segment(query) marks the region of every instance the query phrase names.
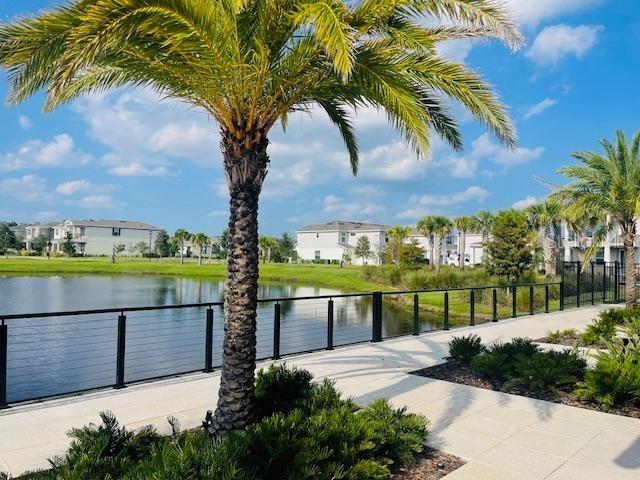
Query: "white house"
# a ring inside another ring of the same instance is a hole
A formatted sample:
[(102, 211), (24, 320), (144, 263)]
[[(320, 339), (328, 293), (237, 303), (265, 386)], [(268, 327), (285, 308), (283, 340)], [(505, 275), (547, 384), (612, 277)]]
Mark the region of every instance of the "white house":
[(60, 225), (60, 222), (52, 222), (48, 223), (39, 223), (28, 225), (26, 226), (25, 241), (25, 248), (32, 251), (34, 242), (41, 236), (46, 238), (47, 242), (52, 242), (54, 237), (55, 228)]
[[(457, 232), (453, 232), (442, 240), (441, 254), (442, 254), (441, 262), (444, 264), (460, 265), (458, 261), (461, 247), (461, 233)], [(465, 249), (465, 265), (477, 265), (482, 263), (483, 256), (484, 252), (481, 234), (470, 232), (466, 234)], [(424, 258), (432, 264), (431, 253), (431, 240), (414, 228), (410, 234), (409, 241), (417, 243), (424, 250)]]
[[(581, 261), (585, 251), (593, 244), (593, 229), (588, 229), (578, 234), (569, 230), (564, 222), (561, 229), (561, 247), (563, 250), (563, 261)], [(624, 250), (624, 240), (621, 229), (618, 225), (615, 225), (612, 230), (607, 236), (596, 254), (595, 261), (613, 262), (617, 261), (624, 265), (626, 261)], [(640, 263), (640, 240), (637, 234), (634, 243), (634, 263)]]
[[(389, 227), (384, 225), (336, 220), (323, 224), (309, 225), (297, 231), (297, 253), (300, 260), (315, 261), (339, 261), (350, 258), (352, 264), (360, 265), (364, 263), (378, 265), (382, 263), (384, 250), (389, 241), (389, 237), (387, 233)], [(368, 237), (372, 256), (368, 259), (363, 259), (355, 256), (355, 248), (360, 237)]]
[(66, 220), (53, 228), (52, 251), (62, 251), (62, 246), (67, 238), (67, 234), (71, 234), (71, 239), (76, 247), (76, 252), (85, 255), (111, 255), (116, 246), (124, 246), (124, 252), (128, 254), (134, 254), (134, 246), (142, 242), (152, 248), (159, 230), (157, 227), (140, 222), (113, 220)]

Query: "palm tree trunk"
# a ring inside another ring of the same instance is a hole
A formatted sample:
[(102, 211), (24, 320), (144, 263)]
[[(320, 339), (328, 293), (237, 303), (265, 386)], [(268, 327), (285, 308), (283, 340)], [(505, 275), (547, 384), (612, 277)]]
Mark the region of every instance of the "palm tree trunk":
[(465, 268), (465, 263), (466, 241), (466, 233), (462, 231), (460, 242), (460, 253), (459, 260), (460, 268), (463, 269)]
[(267, 138), (260, 134), (248, 136), (257, 143), (222, 134), (222, 146), (226, 176), (230, 191), (230, 216), (228, 232), (229, 242), (228, 252), (227, 279), (224, 292), (225, 312), (222, 370), (217, 408), (210, 427), (210, 433), (218, 433), (245, 428), (255, 420), (254, 395), (254, 377), (256, 362), (256, 321), (259, 271), (258, 224), (258, 212), (259, 196), (268, 167)]
[(202, 266), (202, 247), (199, 247), (199, 266)]
[(435, 236), (432, 235), (430, 238), (430, 260), (432, 269), (435, 265)]
[(546, 234), (543, 237), (543, 250), (544, 260), (545, 276), (555, 276), (556, 272), (556, 243), (550, 235)]
[(182, 264), (184, 263), (183, 259), (184, 249), (184, 243), (185, 242), (181, 241), (180, 246), (180, 263)]
[(637, 302), (636, 285), (636, 274), (634, 254), (634, 245), (635, 233), (634, 228), (630, 228), (624, 235), (625, 259), (625, 302), (627, 307), (631, 307), (635, 306)]
[(435, 239), (435, 263), (436, 271), (439, 271), (440, 269), (442, 253), (442, 241), (441, 237), (438, 235), (434, 237)]

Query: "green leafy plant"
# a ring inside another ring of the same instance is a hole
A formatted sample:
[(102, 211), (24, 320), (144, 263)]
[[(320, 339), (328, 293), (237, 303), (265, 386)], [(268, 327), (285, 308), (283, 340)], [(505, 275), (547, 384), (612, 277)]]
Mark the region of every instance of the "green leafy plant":
[(574, 352), (564, 352), (551, 351), (547, 352), (538, 352), (530, 356), (517, 355), (513, 375), (508, 381), (504, 383), (503, 388), (508, 390), (514, 387), (521, 387), (531, 391), (547, 390), (577, 382), (584, 374), (587, 363)]
[(471, 368), (476, 372), (485, 377), (502, 381), (510, 375), (513, 369), (511, 360), (507, 354), (494, 351), (487, 351), (474, 358), (471, 363)]
[(473, 358), (482, 353), (485, 349), (480, 337), (474, 334), (469, 334), (471, 335), (460, 337), (453, 337), (449, 344), (449, 353), (448, 360), (460, 363), (467, 366), (470, 365)]
[(606, 318), (600, 318), (596, 320), (591, 324), (587, 326), (580, 339), (587, 345), (593, 345), (600, 342), (612, 340), (616, 334), (617, 328), (617, 324), (608, 317)]
[(550, 331), (547, 332), (546, 335), (547, 340), (554, 342), (558, 342), (566, 340), (572, 340), (577, 339), (579, 336), (577, 329), (570, 328), (569, 329)]
[(497, 342), (489, 347), (489, 351), (505, 354), (512, 360), (514, 359), (519, 355), (530, 356), (540, 351), (539, 347), (530, 339), (524, 338), (515, 338), (508, 342), (505, 343)]
[(288, 413), (311, 398), (312, 384), (313, 375), (306, 370), (289, 367), (285, 364), (272, 365), (266, 370), (262, 369), (257, 372), (255, 382), (255, 399), (259, 417), (264, 418), (277, 412)]

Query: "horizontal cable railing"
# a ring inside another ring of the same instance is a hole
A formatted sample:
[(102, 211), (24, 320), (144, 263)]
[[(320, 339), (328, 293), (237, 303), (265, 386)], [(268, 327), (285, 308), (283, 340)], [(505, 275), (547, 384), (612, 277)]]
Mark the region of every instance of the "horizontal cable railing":
[[(123, 388), (128, 384), (196, 372), (210, 372), (221, 366), (224, 331), (224, 304), (220, 302), (188, 304), (0, 315), (0, 406), (105, 388)], [(486, 286), (259, 299), (257, 308), (256, 325), (256, 355), (258, 360), (275, 359), (288, 355), (310, 352), (400, 336), (496, 321), (500, 319), (564, 309), (563, 283), (551, 283)], [(600, 295), (593, 300), (607, 300)]]

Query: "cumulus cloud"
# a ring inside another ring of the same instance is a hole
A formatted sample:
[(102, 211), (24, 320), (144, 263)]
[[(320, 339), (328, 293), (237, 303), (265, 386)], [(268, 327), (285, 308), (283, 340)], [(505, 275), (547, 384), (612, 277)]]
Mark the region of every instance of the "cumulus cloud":
[(46, 190), (46, 181), (35, 175), (31, 174), (16, 178), (7, 179), (0, 181), (0, 193), (18, 200), (22, 202), (33, 203), (39, 202), (46, 203), (51, 200), (51, 196)]
[(41, 221), (49, 221), (57, 219), (60, 217), (60, 213), (58, 211), (48, 210), (47, 211), (43, 211), (37, 212), (34, 216), (35, 219)]
[(86, 196), (80, 199), (77, 203), (80, 207), (91, 209), (109, 209), (118, 208), (124, 205), (120, 202), (115, 202), (111, 195), (89, 195), (91, 196)]
[(574, 13), (598, 6), (604, 2), (604, 0), (506, 0), (507, 7), (511, 12), (514, 17), (520, 24), (528, 26), (535, 26), (544, 20), (551, 19), (560, 16)]
[(163, 166), (147, 166), (140, 163), (131, 163), (129, 164), (116, 166), (108, 170), (109, 173), (116, 176), (127, 177), (156, 177), (169, 176), (171, 174), (167, 168)]
[(83, 180), (75, 180), (62, 183), (57, 185), (56, 192), (63, 195), (72, 195), (78, 192), (85, 191), (89, 190), (92, 186), (90, 182), (86, 180), (82, 179)]
[(543, 66), (552, 66), (557, 64), (564, 58), (572, 55), (578, 58), (581, 58), (598, 43), (603, 27), (598, 25), (582, 25), (574, 27), (562, 24), (547, 27), (540, 32), (535, 39), (530, 49), (526, 53), (527, 57), (537, 64)]
[(555, 99), (546, 98), (545, 99), (529, 108), (525, 114), (523, 119), (527, 120), (533, 117), (537, 116), (541, 114), (545, 111), (558, 103)]
[(69, 134), (61, 134), (56, 136), (50, 142), (44, 142), (40, 140), (32, 140), (24, 143), (14, 152), (4, 154), (0, 154), (0, 171), (12, 171), (29, 168), (58, 167), (75, 167), (80, 165), (84, 165), (90, 162), (91, 157), (76, 147), (74, 139)]
[(512, 208), (517, 209), (525, 209), (530, 206), (537, 204), (539, 202), (537, 198), (533, 196), (528, 196), (512, 204)]
[(323, 212), (331, 215), (332, 218), (341, 219), (356, 219), (364, 221), (380, 213), (384, 208), (372, 202), (362, 202), (358, 200), (350, 199), (345, 199), (332, 194), (324, 197), (323, 202)]
[(18, 120), (20, 125), (24, 130), (28, 130), (32, 127), (32, 123), (29, 117), (25, 115), (20, 115)]

